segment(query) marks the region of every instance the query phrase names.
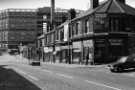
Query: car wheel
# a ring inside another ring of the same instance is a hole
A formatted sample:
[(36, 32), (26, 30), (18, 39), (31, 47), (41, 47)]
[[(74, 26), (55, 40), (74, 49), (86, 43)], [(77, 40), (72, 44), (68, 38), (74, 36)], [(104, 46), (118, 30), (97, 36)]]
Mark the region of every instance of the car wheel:
[(117, 72), (121, 72), (123, 70), (119, 67), (115, 68), (117, 69)]

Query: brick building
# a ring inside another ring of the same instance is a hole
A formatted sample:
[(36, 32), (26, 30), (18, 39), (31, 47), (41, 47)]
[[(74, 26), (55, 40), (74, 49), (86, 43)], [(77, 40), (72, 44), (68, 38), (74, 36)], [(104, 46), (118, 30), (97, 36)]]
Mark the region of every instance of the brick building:
[[(53, 56), (52, 55), (56, 57), (55, 61), (56, 59), (57, 61), (57, 57), (59, 57), (58, 62), (77, 63), (85, 64), (89, 64), (90, 62), (99, 63), (106, 63), (111, 62), (122, 56), (126, 56), (135, 53), (135, 10), (132, 6), (127, 5), (125, 0), (108, 0), (105, 2), (101, 4), (99, 4), (99, 0), (91, 0), (91, 8), (74, 19), (70, 21), (68, 21), (59, 26), (53, 31), (47, 34), (46, 37), (45, 48), (47, 57)], [(45, 60), (53, 60), (48, 58)], [(91, 59), (88, 60), (87, 57)], [(55, 48), (55, 49), (52, 48), (56, 47)]]
[[(51, 32), (53, 32), (51, 28), (51, 8), (49, 7), (43, 7), (45, 8), (40, 8), (37, 10), (37, 14), (38, 20), (37, 18), (38, 22), (37, 20), (38, 24), (37, 22), (38, 27), (37, 25), (38, 33), (38, 48), (43, 48), (40, 50), (44, 50), (42, 51), (43, 53), (44, 54), (45, 50), (44, 51), (45, 43), (45, 42), (47, 38), (45, 38), (49, 35), (48, 34), (50, 35)], [(55, 10), (53, 23), (55, 26), (56, 27), (60, 25), (66, 21), (68, 18), (69, 20), (69, 13), (68, 11), (70, 10), (66, 9), (56, 8)], [(78, 14), (83, 12), (83, 10), (76, 10), (77, 16)], [(42, 55), (42, 56), (46, 56), (44, 55)]]

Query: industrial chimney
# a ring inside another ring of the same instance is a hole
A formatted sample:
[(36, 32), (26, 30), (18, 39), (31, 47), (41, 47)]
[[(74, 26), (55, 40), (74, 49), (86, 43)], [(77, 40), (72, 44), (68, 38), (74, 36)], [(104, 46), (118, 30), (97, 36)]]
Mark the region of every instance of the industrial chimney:
[(53, 29), (55, 24), (54, 21), (56, 20), (54, 20), (55, 8), (55, 0), (51, 0), (51, 18), (50, 22), (51, 26), (51, 29)]
[(99, 0), (90, 0), (90, 5), (91, 3), (90, 7), (91, 5), (91, 9), (93, 9), (99, 6)]
[(121, 2), (125, 4), (127, 2), (124, 0), (119, 0), (117, 1)]

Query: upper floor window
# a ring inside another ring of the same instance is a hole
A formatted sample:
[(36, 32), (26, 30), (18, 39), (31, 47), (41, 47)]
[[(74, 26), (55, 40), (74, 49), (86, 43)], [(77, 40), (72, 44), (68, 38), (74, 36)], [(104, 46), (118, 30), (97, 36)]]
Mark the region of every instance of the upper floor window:
[(95, 14), (94, 23), (94, 31), (97, 32), (105, 32), (106, 30), (105, 26), (106, 22), (105, 23), (106, 18), (106, 14)]
[(74, 22), (72, 25), (72, 35), (73, 37), (76, 33), (76, 28)]
[(85, 26), (84, 33), (88, 33), (90, 30), (90, 24), (89, 19), (86, 19), (85, 22)]
[(64, 39), (64, 33), (63, 29), (61, 30), (60, 31), (60, 41), (63, 41)]
[(76, 35), (81, 34), (81, 21), (78, 21), (76, 24)]
[(47, 19), (47, 15), (43, 15), (43, 20), (46, 20)]

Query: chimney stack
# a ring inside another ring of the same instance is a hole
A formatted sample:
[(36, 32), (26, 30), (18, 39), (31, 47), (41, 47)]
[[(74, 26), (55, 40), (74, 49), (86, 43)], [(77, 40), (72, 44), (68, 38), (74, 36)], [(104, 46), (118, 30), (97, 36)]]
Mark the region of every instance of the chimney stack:
[(55, 0), (51, 0), (51, 29), (53, 29), (55, 24), (54, 21), (55, 8)]
[(126, 2), (126, 0), (119, 0), (117, 1), (121, 2), (125, 4)]
[(91, 3), (90, 7), (91, 5), (91, 9), (93, 9), (99, 6), (99, 0), (90, 0), (90, 5)]

